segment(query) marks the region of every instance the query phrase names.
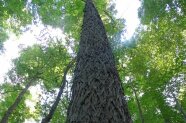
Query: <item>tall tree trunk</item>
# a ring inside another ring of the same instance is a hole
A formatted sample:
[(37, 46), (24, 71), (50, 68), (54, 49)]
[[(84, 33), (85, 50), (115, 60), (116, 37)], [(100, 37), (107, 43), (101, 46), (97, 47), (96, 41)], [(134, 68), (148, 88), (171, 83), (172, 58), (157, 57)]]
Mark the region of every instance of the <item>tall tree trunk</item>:
[(8, 120), (11, 115), (18, 105), (22, 99), (24, 95), (28, 89), (31, 85), (32, 84), (32, 80), (30, 80), (25, 87), (19, 94), (15, 101), (14, 102), (8, 109), (4, 114), (0, 122), (1, 123), (8, 123)]
[(69, 70), (72, 66), (74, 64), (74, 60), (71, 60), (73, 61), (69, 63), (66, 68), (64, 72), (63, 78), (61, 84), (61, 86), (56, 99), (50, 110), (48, 115), (46, 115), (46, 117), (42, 119), (41, 123), (49, 123), (52, 118), (55, 111), (58, 105), (62, 94), (65, 86), (66, 84), (66, 76)]
[(72, 88), (72, 98), (68, 109), (67, 116), (67, 122), (70, 123), (133, 123), (130, 116), (125, 98), (123, 92), (118, 74), (116, 69), (113, 55), (105, 31), (104, 26), (98, 13), (91, 0), (86, 0), (86, 3), (84, 11), (84, 17), (79, 50), (77, 57), (76, 67), (74, 72), (74, 76)]

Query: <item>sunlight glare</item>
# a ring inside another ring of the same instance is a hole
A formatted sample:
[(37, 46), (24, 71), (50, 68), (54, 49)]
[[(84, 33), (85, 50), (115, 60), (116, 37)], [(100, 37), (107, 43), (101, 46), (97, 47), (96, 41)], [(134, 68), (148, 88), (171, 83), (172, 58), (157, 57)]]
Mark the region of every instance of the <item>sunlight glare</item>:
[(127, 30), (125, 34), (126, 39), (130, 39), (131, 38), (135, 31), (135, 30), (139, 24), (140, 23), (138, 17), (138, 9), (140, 6), (141, 5), (140, 0), (115, 0), (116, 4), (116, 8), (118, 12), (117, 15), (118, 18), (125, 18), (126, 20), (126, 28)]

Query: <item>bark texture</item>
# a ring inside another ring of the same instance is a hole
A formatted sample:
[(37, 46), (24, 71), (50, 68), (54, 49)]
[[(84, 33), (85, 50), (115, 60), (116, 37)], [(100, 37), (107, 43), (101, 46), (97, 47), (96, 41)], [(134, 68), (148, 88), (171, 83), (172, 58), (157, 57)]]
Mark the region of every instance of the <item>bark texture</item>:
[(11, 116), (13, 112), (19, 104), (21, 101), (24, 95), (28, 89), (31, 85), (33, 81), (32, 80), (28, 82), (24, 89), (20, 92), (18, 96), (14, 102), (8, 109), (3, 116), (3, 117), (0, 122), (1, 123), (8, 123), (8, 120), (10, 116)]
[(79, 50), (77, 57), (76, 67), (74, 72), (74, 76), (72, 88), (72, 98), (68, 109), (67, 118), (67, 123), (132, 123), (130, 116), (124, 96), (120, 81), (115, 65), (114, 59), (106, 34), (103, 24), (99, 15), (91, 0), (86, 0), (86, 3), (84, 11), (84, 17)]

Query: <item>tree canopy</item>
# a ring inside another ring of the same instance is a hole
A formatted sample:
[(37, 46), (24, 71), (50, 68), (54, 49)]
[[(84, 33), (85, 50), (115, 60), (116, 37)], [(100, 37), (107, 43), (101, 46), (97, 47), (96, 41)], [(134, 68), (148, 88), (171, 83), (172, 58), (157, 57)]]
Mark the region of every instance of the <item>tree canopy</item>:
[[(102, 20), (107, 32), (108, 38), (114, 53), (114, 57), (125, 94), (125, 97), (128, 103), (128, 108), (132, 119), (134, 123), (186, 123), (186, 81), (185, 77), (186, 65), (186, 0), (141, 0), (141, 6), (138, 10), (140, 24), (132, 38), (128, 41), (121, 41), (121, 37), (125, 29), (125, 19), (121, 18), (116, 18), (115, 14), (117, 13), (114, 1), (108, 0), (93, 0)], [(0, 121), (8, 111), (12, 111), (7, 121), (11, 123), (17, 122), (21, 123), (30, 120), (37, 122), (41, 121), (49, 113), (52, 106), (57, 99), (57, 96), (63, 83), (65, 82), (60, 99), (54, 114), (51, 119), (51, 123), (66, 122), (67, 110), (71, 97), (72, 93), (70, 89), (72, 85), (74, 65), (71, 65), (68, 71), (66, 69), (70, 62), (76, 59), (79, 43), (85, 3), (85, 0), (75, 0), (71, 1), (67, 0), (20, 0), (16, 1), (12, 0), (0, 0), (0, 50), (3, 50), (3, 45), (11, 35), (12, 32), (18, 36), (29, 30), (29, 27), (33, 25), (45, 25), (46, 28), (51, 27), (54, 29), (59, 29), (64, 32), (65, 38), (48, 36), (44, 43), (40, 43), (21, 49), (19, 57), (12, 60), (12, 67), (8, 72), (3, 82), (0, 82)]]

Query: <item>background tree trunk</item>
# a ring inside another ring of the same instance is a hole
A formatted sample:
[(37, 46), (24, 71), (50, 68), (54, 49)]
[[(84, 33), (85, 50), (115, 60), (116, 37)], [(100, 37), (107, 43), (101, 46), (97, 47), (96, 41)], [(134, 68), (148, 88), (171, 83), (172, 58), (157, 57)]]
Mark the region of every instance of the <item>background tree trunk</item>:
[[(132, 88), (135, 98), (137, 105), (140, 117), (141, 121), (141, 123), (145, 123), (142, 110), (139, 99), (138, 100), (138, 96), (136, 91), (134, 87), (132, 87)], [(132, 86), (133, 86), (133, 85), (132, 84)]]
[(8, 120), (10, 116), (11, 116), (13, 112), (17, 107), (21, 101), (24, 95), (27, 91), (29, 87), (30, 87), (33, 82), (33, 80), (30, 80), (25, 87), (19, 94), (15, 101), (14, 102), (8, 109), (4, 114), (0, 122), (1, 123), (8, 123)]
[(61, 96), (65, 87), (66, 83), (67, 79), (66, 81), (66, 76), (71, 67), (73, 66), (75, 59), (73, 59), (67, 66), (65, 70), (64, 71), (64, 72), (60, 88), (57, 96), (55, 101), (51, 107), (49, 113), (42, 119), (41, 123), (49, 123), (52, 118), (59, 103), (61, 98)]
[(86, 0), (86, 3), (84, 11), (84, 17), (79, 50), (77, 57), (76, 67), (74, 72), (74, 76), (72, 88), (72, 98), (68, 109), (67, 118), (67, 123), (128, 123), (132, 123), (128, 109), (120, 82), (120, 80), (116, 69), (113, 55), (105, 31), (104, 26), (98, 13), (91, 0)]
[(180, 114), (182, 114), (184, 121), (186, 123), (186, 114), (181, 105), (176, 97), (176, 96), (172, 91), (172, 94), (177, 106), (178, 106), (178, 111), (179, 109)]

